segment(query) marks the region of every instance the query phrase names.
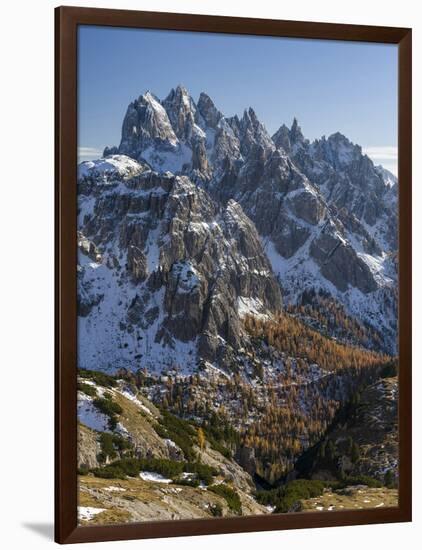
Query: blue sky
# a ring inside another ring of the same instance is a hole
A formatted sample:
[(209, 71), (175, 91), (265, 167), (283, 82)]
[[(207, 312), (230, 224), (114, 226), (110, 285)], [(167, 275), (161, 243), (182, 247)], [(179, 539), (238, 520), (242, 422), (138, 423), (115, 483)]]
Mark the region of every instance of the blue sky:
[(283, 122), (289, 125), (296, 115), (306, 137), (313, 139), (339, 131), (356, 143), (360, 144), (373, 160), (396, 173), (397, 169), (397, 46), (391, 45), (226, 35), (84, 26), (79, 28), (78, 59), (78, 89), (79, 158), (83, 160), (100, 156), (105, 145), (119, 145), (122, 121), (128, 104), (148, 89), (163, 100), (172, 88), (182, 83), (196, 101), (201, 91), (207, 92), (220, 110), (228, 116), (241, 113), (251, 105), (272, 135)]

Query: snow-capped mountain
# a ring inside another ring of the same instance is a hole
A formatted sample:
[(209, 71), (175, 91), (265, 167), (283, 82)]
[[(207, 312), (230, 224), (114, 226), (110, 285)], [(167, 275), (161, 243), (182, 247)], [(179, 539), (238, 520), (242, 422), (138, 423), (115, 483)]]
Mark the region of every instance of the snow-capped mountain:
[(104, 160), (81, 164), (79, 176), (79, 328), (79, 361), (82, 368), (102, 367), (111, 369), (121, 367), (158, 369), (180, 365), (186, 371), (193, 371), (200, 358), (221, 365), (228, 365), (235, 350), (241, 347), (245, 334), (240, 321), (244, 311), (267, 315), (281, 308), (281, 294), (255, 227), (235, 200), (222, 206), (185, 176), (154, 172), (148, 166), (119, 155), (113, 155)]
[(339, 211), (344, 210), (353, 215), (348, 224), (352, 225), (351, 230), (356, 232), (356, 226), (353, 222), (355, 217), (360, 223), (359, 231), (365, 230), (377, 240), (382, 249), (394, 252), (397, 248), (397, 178), (387, 170), (379, 166), (375, 166), (368, 156), (363, 154), (360, 146), (352, 143), (344, 136), (338, 132), (326, 138), (324, 137), (311, 143), (305, 139), (296, 118), (290, 130), (284, 124), (272, 138), (277, 146), (284, 146), (295, 163), (304, 174), (317, 185), (324, 198)]
[(79, 320), (80, 326), (79, 359), (81, 367), (114, 369), (123, 366), (134, 369), (145, 366), (153, 370), (176, 364), (192, 371), (201, 360), (227, 369), (246, 338), (240, 318), (246, 313), (269, 316), (282, 308), (281, 293), (285, 304), (299, 303), (305, 289), (323, 292), (342, 305), (351, 317), (381, 333), (383, 350), (395, 353), (397, 325), (396, 270), (397, 238), (397, 182), (387, 170), (375, 166), (362, 150), (338, 133), (311, 143), (305, 139), (296, 119), (290, 129), (283, 124), (272, 138), (251, 107), (241, 116), (225, 117), (204, 92), (196, 104), (185, 88), (177, 86), (162, 102), (149, 91), (130, 104), (124, 117), (120, 146), (106, 148), (102, 159), (82, 163), (79, 167)]

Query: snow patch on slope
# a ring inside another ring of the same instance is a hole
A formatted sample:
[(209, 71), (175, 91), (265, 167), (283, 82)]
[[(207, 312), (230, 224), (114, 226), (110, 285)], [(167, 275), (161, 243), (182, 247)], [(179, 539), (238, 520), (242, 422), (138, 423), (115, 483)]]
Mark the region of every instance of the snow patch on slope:
[(142, 158), (155, 170), (159, 172), (170, 171), (168, 172), (176, 173), (181, 172), (183, 167), (191, 163), (192, 159), (192, 151), (185, 143), (181, 143), (173, 150), (164, 150), (158, 149), (153, 146), (146, 148), (142, 153)]
[(94, 178), (101, 184), (112, 184), (116, 182), (116, 180), (125, 179), (139, 174), (145, 169), (136, 160), (124, 155), (111, 155), (107, 157), (95, 160), (85, 161), (78, 165), (78, 180), (82, 180), (87, 177)]
[(173, 480), (165, 477), (155, 472), (147, 471), (141, 471), (139, 475), (144, 481), (160, 483), (169, 484), (173, 482)]
[(240, 317), (244, 317), (247, 315), (253, 315), (260, 318), (268, 318), (269, 316), (264, 307), (262, 302), (258, 299), (245, 296), (239, 296), (237, 305), (238, 311)]
[(78, 420), (87, 427), (100, 432), (108, 431), (109, 418), (98, 410), (93, 403), (93, 398), (87, 395), (82, 392), (78, 392), (77, 407)]
[(79, 520), (84, 520), (88, 521), (91, 520), (97, 515), (105, 511), (107, 509), (102, 508), (98, 508), (89, 506), (78, 506), (78, 516)]

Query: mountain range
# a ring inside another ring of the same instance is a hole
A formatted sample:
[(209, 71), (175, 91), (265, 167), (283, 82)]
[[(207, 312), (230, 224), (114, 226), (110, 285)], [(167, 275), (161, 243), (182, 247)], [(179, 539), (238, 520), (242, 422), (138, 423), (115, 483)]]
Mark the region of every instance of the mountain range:
[[(155, 374), (173, 367), (190, 374), (201, 364), (230, 373), (240, 352), (250, 339), (242, 322), (247, 315), (270, 320), (275, 313), (287, 310), (304, 322), (347, 344), (394, 355), (397, 351), (397, 181), (393, 174), (375, 164), (340, 132), (311, 142), (304, 137), (296, 118), (290, 128), (283, 124), (271, 137), (251, 107), (240, 116), (225, 117), (204, 92), (196, 103), (183, 86), (176, 87), (162, 101), (149, 91), (130, 103), (123, 121), (120, 145), (105, 148), (103, 158), (81, 163), (78, 168), (78, 238), (79, 364), (81, 368), (111, 371), (144, 368)], [(344, 319), (345, 331), (337, 333), (330, 318), (333, 310)]]
[[(332, 498), (342, 507), (380, 506), (397, 500), (397, 250), (398, 183), (395, 176), (374, 162), (340, 132), (311, 142), (305, 138), (297, 120), (270, 136), (252, 107), (239, 116), (226, 117), (204, 92), (195, 102), (186, 89), (178, 85), (162, 101), (149, 91), (130, 103), (124, 117), (119, 145), (106, 147), (102, 157), (78, 165), (78, 392), (80, 500), (82, 522), (115, 522), (324, 509), (332, 509)], [(368, 485), (363, 506), (359, 486)]]

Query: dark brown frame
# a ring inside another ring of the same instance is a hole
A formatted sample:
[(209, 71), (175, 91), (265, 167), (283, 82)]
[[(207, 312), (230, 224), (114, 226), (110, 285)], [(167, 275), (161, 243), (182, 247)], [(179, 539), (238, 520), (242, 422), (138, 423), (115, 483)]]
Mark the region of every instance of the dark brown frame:
[[(69, 543), (272, 530), (411, 521), (411, 29), (209, 16), (71, 7), (60, 7), (55, 10), (55, 248), (56, 255), (55, 290), (56, 308), (55, 343), (55, 541), (61, 543)], [(76, 177), (77, 155), (77, 26), (81, 24), (205, 32), (388, 43), (398, 45), (399, 69), (399, 269), (399, 506), (394, 508), (278, 515), (150, 522), (108, 526), (77, 527), (77, 444), (76, 383), (77, 351), (76, 268), (76, 210), (77, 198)]]

